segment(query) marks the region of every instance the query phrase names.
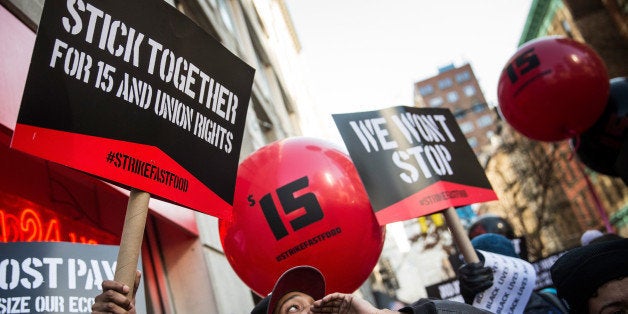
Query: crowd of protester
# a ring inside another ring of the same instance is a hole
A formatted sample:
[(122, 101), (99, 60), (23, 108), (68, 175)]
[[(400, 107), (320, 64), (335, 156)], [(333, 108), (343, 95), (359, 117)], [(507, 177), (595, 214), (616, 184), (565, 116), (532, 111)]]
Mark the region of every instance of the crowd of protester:
[[(515, 251), (511, 241), (501, 234), (493, 233), (482, 234), (472, 239), (472, 244), (480, 258), (480, 263), (463, 264), (458, 270), (461, 292), (466, 303), (444, 300), (423, 298), (398, 310), (380, 309), (355, 294), (337, 293), (325, 294), (325, 278), (316, 268), (306, 265), (298, 266), (288, 270), (278, 279), (272, 292), (264, 298), (252, 309), (251, 314), (332, 313), (361, 314), (408, 313), (526, 313), (546, 313), (551, 314), (574, 313), (605, 314), (628, 313), (628, 239), (610, 233), (606, 234), (598, 231), (586, 231), (581, 238), (581, 246), (570, 250), (561, 256), (551, 267), (551, 272), (554, 288), (517, 296), (513, 294), (511, 298), (522, 298), (513, 304), (522, 302), (526, 305), (519, 310), (489, 311), (477, 302), (479, 295), (491, 289), (499, 289), (500, 281), (493, 275), (501, 270), (483, 265), (489, 256), (511, 259), (523, 265), (528, 262), (521, 259)], [(103, 281), (103, 293), (96, 297), (96, 301), (92, 308), (93, 313), (135, 313), (132, 289), (122, 283), (113, 281)], [(139, 271), (136, 280), (136, 289), (140, 279)]]

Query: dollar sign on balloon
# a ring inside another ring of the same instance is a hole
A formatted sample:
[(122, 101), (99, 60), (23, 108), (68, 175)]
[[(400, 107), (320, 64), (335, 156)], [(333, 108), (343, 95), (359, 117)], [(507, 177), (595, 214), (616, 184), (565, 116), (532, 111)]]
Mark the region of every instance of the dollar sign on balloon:
[(308, 265), (316, 267), (325, 276), (328, 293), (335, 292), (353, 293), (367, 279), (378, 260), (384, 241), (384, 229), (377, 222), (364, 187), (349, 156), (330, 143), (316, 139), (304, 137), (295, 137), (272, 143), (258, 150), (244, 160), (239, 167), (234, 198), (233, 220), (219, 220), (220, 237), (226, 257), (236, 273), (253, 291), (263, 296), (269, 293), (282, 273), (295, 266)]
[(528, 42), (520, 47), (506, 64), (501, 73), (498, 84), (498, 99), (501, 112), (506, 121), (516, 130), (531, 139), (550, 142), (564, 140), (579, 134), (591, 127), (602, 113), (609, 94), (609, 78), (603, 61), (592, 48), (582, 43), (563, 37), (545, 37)]

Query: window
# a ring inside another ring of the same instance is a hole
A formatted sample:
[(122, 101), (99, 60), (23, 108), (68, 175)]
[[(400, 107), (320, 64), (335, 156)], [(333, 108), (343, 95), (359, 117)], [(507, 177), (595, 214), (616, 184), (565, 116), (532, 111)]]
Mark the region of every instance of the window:
[(251, 101), (258, 125), (261, 132), (256, 132), (262, 134), (265, 138), (253, 138), (259, 143), (268, 143), (273, 141), (277, 139), (276, 130), (271, 118), (269, 116), (258, 94), (254, 92), (251, 97)]
[(486, 114), (476, 120), (476, 125), (477, 123), (478, 128), (482, 128), (491, 125), (493, 121), (492, 117), (488, 114)]
[(478, 104), (474, 104), (471, 109), (474, 113), (478, 113), (482, 112), (486, 109), (486, 105), (483, 103), (476, 103)]
[(470, 97), (476, 94), (476, 91), (474, 86), (472, 85), (468, 85), (463, 88), (463, 90), (464, 94), (468, 97)]
[(447, 98), (448, 102), (453, 103), (457, 102), (459, 98), (458, 93), (456, 91), (452, 91), (447, 93)]
[(217, 4), (218, 4), (218, 8), (223, 22), (226, 27), (229, 31), (233, 33), (234, 32), (234, 28), (232, 18), (232, 14), (230, 13), (230, 9), (226, 0), (219, 0)]
[(461, 131), (466, 134), (474, 130), (474, 127), (472, 122), (470, 121), (466, 121), (468, 122), (461, 123), (460, 126)]
[(442, 97), (438, 96), (439, 97), (435, 97), (429, 100), (429, 103), (430, 107), (438, 107), (442, 105), (443, 103), (444, 102)]
[(466, 116), (467, 110), (461, 109), (456, 109), (454, 113), (455, 118), (458, 119), (464, 118)]
[(468, 142), (471, 147), (472, 148), (473, 148), (477, 147), (478, 143), (477, 138), (473, 137), (467, 139)]
[(434, 91), (433, 85), (429, 84), (427, 85), (426, 85), (419, 87), (419, 94), (423, 96), (426, 96), (432, 94)]
[(441, 90), (451, 87), (453, 84), (451, 78), (445, 78), (438, 81), (438, 85)]
[(461, 83), (469, 80), (470, 78), (470, 74), (468, 71), (464, 71), (456, 74), (455, 77), (457, 83)]

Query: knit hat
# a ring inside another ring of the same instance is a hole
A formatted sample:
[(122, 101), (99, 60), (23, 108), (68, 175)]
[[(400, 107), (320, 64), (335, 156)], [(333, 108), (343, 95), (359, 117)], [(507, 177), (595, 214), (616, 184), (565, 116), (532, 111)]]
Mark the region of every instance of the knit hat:
[(604, 234), (600, 231), (595, 229), (591, 229), (584, 232), (581, 237), (580, 241), (582, 246), (588, 245), (591, 241), (603, 235)]
[(493, 233), (486, 233), (477, 236), (470, 241), (474, 249), (503, 255), (512, 257), (519, 258), (519, 256), (516, 252), (513, 244), (511, 240), (502, 235)]
[(620, 236), (614, 233), (606, 233), (590, 241), (589, 244), (590, 244), (609, 241), (622, 239), (623, 237)]
[(322, 274), (316, 268), (309, 266), (296, 266), (284, 272), (277, 281), (271, 293), (254, 307), (251, 314), (272, 314), (277, 303), (285, 294), (292, 292), (301, 292), (310, 296), (315, 300), (322, 299), (325, 295), (325, 280)]
[(588, 311), (588, 300), (595, 293), (599, 287), (608, 282), (623, 277), (628, 276), (628, 267), (626, 267), (628, 259), (628, 239), (615, 240), (591, 244), (573, 249), (569, 251), (558, 259), (550, 269), (552, 280), (558, 292), (558, 296), (566, 301), (573, 313), (579, 313)]

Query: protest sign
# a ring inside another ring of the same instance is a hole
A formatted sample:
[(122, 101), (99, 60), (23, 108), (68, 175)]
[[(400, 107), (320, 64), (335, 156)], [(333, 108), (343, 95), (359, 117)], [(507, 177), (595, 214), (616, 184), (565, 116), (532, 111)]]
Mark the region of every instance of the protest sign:
[(382, 225), (426, 215), (448, 208), (497, 199), (483, 170), (450, 111), (442, 108), (422, 108), (399, 106), (376, 111), (342, 114), (334, 114), (333, 117), (351, 157), (365, 186), (378, 221)]
[[(563, 255), (566, 251), (563, 251), (546, 257), (530, 263), (534, 269), (536, 279), (533, 290), (538, 291), (545, 288), (552, 287), (553, 283), (551, 278), (550, 269), (553, 264), (559, 257)], [(436, 283), (425, 287), (428, 297), (464, 302), (464, 301), (460, 293), (459, 282), (457, 278)], [(519, 238), (511, 239), (515, 247), (515, 251), (523, 261), (528, 261), (525, 257), (527, 254), (525, 247), (522, 249), (517, 247), (517, 243), (525, 245), (525, 238), (521, 237)], [(458, 254), (451, 254), (448, 258), (450, 264), (453, 269), (459, 269), (464, 263), (461, 256)]]
[(173, 7), (162, 1), (154, 0), (119, 1), (103, 0), (68, 0), (45, 2), (11, 147), (97, 176), (131, 188), (114, 279), (132, 287), (151, 194), (219, 218), (230, 219), (240, 149), (252, 85), (254, 70), (238, 58)]
[(193, 22), (164, 1), (150, 0), (123, 1), (99, 0), (69, 0), (65, 1), (46, 1), (41, 18), (23, 97), (11, 147), (97, 176), (217, 217), (228, 218), (230, 214), (240, 149), (254, 71)]
[(450, 279), (431, 285), (425, 287), (426, 291), (428, 297), (465, 303), (463, 296), (461, 295), (460, 288), (459, 279)]
[(482, 292), (477, 294), (473, 302), (473, 306), (487, 310), (493, 313), (522, 313), (530, 297), (535, 286), (536, 276), (534, 267), (529, 263), (521, 259), (484, 251), (480, 251), (485, 258), (484, 265), (493, 269), (493, 286)]
[[(0, 243), (0, 313), (91, 313), (91, 307), (96, 296), (102, 292), (101, 283), (105, 280), (113, 280), (116, 264), (117, 246), (77, 244), (62, 242), (14, 242), (10, 243)], [(135, 296), (137, 313), (142, 313), (146, 311), (143, 285), (141, 283)], [(141, 268), (139, 264), (135, 267)]]

